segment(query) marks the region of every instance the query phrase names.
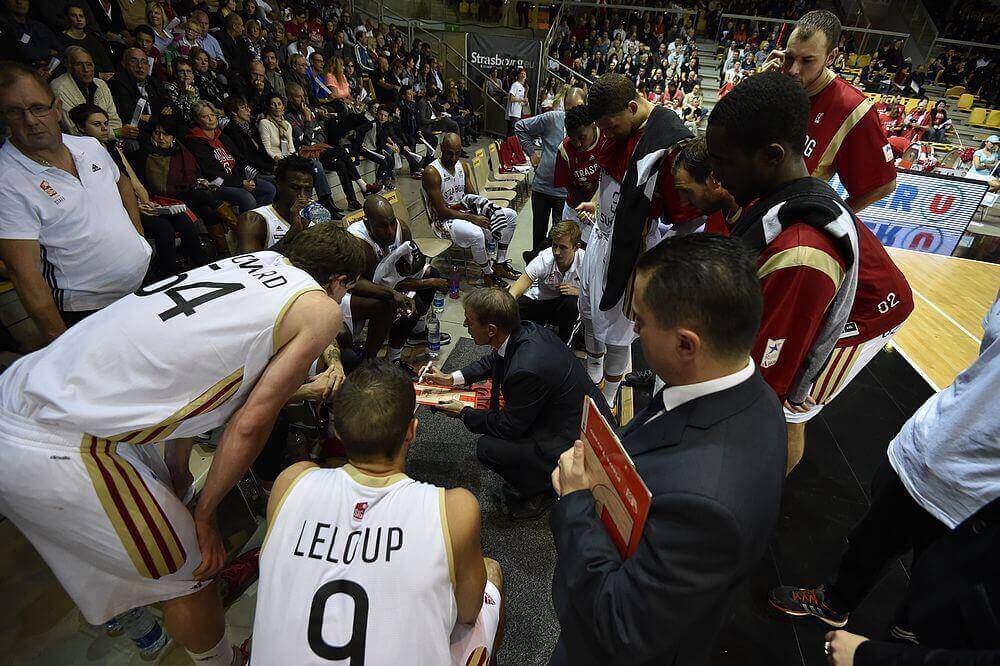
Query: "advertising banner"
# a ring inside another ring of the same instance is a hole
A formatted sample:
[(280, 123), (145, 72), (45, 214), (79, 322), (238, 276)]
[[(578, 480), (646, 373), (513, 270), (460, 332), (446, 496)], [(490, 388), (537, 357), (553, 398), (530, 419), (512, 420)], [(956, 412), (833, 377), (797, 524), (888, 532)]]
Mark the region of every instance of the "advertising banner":
[[(526, 82), (532, 115), (538, 112), (538, 96), (541, 72), (541, 42), (537, 40), (500, 36), (471, 32), (467, 34), (466, 57), (470, 64), (483, 71), (489, 72), (495, 68), (504, 69), (511, 66), (525, 69), (528, 75)], [(482, 74), (470, 66), (467, 73), (475, 82), (481, 85), (484, 78)], [(503, 90), (502, 94), (505, 104), (508, 90)]]
[[(897, 175), (897, 186), (893, 193), (863, 210), (859, 216), (885, 246), (944, 255), (952, 255), (988, 189), (986, 182), (930, 173), (899, 171)], [(836, 175), (829, 183), (846, 199), (847, 192)]]

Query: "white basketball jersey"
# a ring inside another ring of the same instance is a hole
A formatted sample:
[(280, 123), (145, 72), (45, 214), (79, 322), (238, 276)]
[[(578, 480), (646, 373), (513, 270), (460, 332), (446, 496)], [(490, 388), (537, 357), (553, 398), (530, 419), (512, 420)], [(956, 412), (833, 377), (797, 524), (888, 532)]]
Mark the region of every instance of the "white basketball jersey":
[(303, 473), (284, 496), (262, 545), (253, 636), (252, 665), (315, 664), (445, 666), (451, 663), (449, 640), (457, 618), (450, 539), (444, 517), (444, 490), (397, 474), (390, 477), (370, 477), (350, 465), (337, 469), (312, 469)]
[(441, 177), (441, 189), (444, 201), (449, 206), (458, 206), (466, 193), (465, 188), (466, 181), (463, 166), (461, 160), (456, 163), (454, 173), (450, 173), (442, 164), (439, 158), (430, 165), (433, 168), (438, 171)]
[(271, 248), (281, 240), (288, 232), (290, 228), (290, 224), (286, 221), (277, 213), (272, 205), (262, 206), (251, 211), (262, 216), (266, 225), (266, 231), (265, 248)]
[(145, 444), (172, 438), (193, 436), (222, 425), (244, 401), (274, 354), (281, 318), (298, 296), (308, 291), (322, 290), (315, 280), (277, 253), (265, 251), (222, 260), (137, 290), (75, 325), (43, 349), (19, 359), (0, 378), (0, 404), (11, 411), (54, 429), (136, 444)]
[(356, 237), (366, 242), (374, 251), (377, 259), (381, 262), (387, 255), (391, 253), (401, 245), (402, 241), (402, 225), (397, 223), (397, 230), (395, 240), (384, 250), (375, 239), (371, 235), (363, 219), (353, 223), (348, 226), (347, 231)]

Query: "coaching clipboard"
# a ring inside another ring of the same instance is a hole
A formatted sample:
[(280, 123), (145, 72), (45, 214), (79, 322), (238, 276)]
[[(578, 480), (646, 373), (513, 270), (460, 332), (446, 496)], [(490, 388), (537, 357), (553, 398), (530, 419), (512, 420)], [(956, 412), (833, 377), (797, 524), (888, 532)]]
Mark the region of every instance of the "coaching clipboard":
[(586, 465), (593, 484), (592, 491), (600, 517), (623, 559), (627, 559), (636, 551), (651, 503), (651, 493), (636, 470), (634, 464), (615, 433), (590, 397), (585, 395), (580, 437), (585, 446)]

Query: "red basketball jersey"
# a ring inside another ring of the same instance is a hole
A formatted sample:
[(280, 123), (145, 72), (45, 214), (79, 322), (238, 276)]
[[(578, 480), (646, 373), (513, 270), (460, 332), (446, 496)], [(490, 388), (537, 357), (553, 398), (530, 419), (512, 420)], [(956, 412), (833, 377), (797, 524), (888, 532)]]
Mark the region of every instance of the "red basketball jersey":
[(896, 178), (893, 153), (878, 115), (871, 101), (861, 92), (836, 75), (822, 90), (810, 98), (811, 107), (804, 158), (808, 169), (814, 177), (827, 180), (836, 172), (850, 195), (861, 195), (888, 184)]
[(567, 196), (566, 203), (570, 206), (575, 208), (578, 204), (591, 200), (596, 192), (600, 181), (600, 165), (598, 161), (598, 155), (601, 147), (602, 139), (599, 133), (597, 140), (589, 150), (579, 151), (573, 147), (569, 138), (564, 139), (557, 152), (553, 180), (554, 187), (567, 187)]

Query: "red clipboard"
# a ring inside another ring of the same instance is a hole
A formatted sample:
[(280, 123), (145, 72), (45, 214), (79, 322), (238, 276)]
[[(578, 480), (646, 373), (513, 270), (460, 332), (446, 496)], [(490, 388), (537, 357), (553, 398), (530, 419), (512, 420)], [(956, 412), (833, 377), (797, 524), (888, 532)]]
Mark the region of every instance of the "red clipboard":
[(489, 409), (492, 386), (491, 380), (486, 380), (466, 388), (456, 387), (445, 387), (421, 383), (415, 383), (416, 401), (418, 405), (435, 406), (443, 402), (458, 401), (475, 409)]
[(633, 462), (613, 430), (590, 397), (585, 395), (580, 438), (584, 442), (587, 469), (593, 483), (592, 490), (600, 517), (623, 559), (627, 559), (636, 551), (651, 504), (651, 493), (637, 471)]

